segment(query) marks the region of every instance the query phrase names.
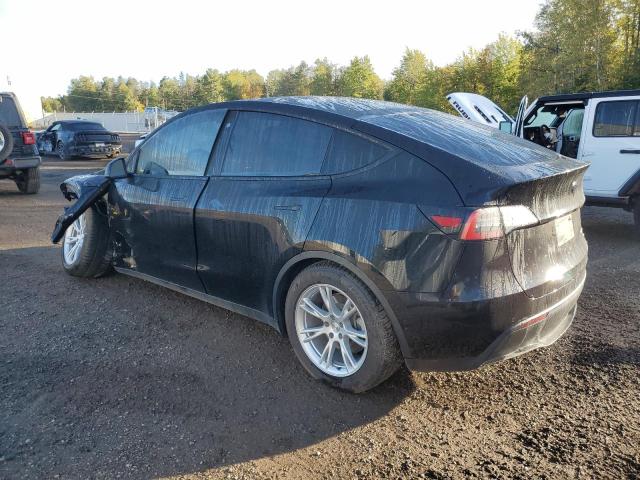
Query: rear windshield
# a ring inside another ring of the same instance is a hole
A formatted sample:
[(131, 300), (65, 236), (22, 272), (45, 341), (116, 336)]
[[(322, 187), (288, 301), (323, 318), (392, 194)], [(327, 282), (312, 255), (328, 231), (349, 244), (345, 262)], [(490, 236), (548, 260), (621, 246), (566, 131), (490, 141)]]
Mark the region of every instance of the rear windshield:
[(106, 130), (102, 125), (98, 123), (84, 122), (78, 122), (76, 123), (71, 123), (66, 126), (69, 130), (75, 131), (88, 130)]
[(14, 101), (13, 98), (6, 96), (0, 96), (0, 121), (11, 127), (22, 126), (22, 122)]

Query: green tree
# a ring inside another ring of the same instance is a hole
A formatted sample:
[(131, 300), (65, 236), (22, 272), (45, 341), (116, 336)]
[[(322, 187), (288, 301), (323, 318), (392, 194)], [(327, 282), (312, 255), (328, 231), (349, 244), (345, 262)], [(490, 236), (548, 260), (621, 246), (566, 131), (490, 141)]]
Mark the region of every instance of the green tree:
[(343, 69), (340, 73), (337, 82), (339, 95), (361, 98), (382, 99), (384, 86), (383, 82), (375, 72), (368, 56), (362, 57), (355, 57), (351, 60), (350, 65)]
[(325, 57), (315, 61), (310, 74), (311, 75), (309, 87), (311, 95), (328, 96), (336, 94), (336, 85), (337, 69), (336, 65), (332, 63)]

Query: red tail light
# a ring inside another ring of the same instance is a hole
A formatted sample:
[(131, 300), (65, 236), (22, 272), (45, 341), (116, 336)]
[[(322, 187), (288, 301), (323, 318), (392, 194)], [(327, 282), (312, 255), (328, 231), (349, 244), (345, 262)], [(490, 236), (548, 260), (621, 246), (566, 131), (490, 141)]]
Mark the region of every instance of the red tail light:
[(25, 146), (26, 145), (34, 145), (36, 142), (34, 133), (30, 131), (26, 132), (21, 132), (22, 140)]
[(537, 224), (538, 219), (529, 208), (520, 205), (499, 207), (488, 207), (475, 210), (469, 215), (464, 223), (462, 217), (433, 215), (429, 218), (445, 233), (454, 234), (460, 232), (459, 239), (468, 241), (497, 239), (516, 229)]

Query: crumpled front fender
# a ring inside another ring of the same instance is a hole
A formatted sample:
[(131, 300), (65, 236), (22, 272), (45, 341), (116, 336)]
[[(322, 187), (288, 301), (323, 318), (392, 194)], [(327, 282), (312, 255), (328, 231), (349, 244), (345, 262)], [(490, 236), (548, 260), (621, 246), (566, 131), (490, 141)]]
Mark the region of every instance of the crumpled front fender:
[(67, 228), (83, 213), (100, 199), (108, 190), (112, 183), (112, 179), (100, 174), (94, 174), (92, 175), (79, 175), (66, 180), (60, 185), (60, 189), (67, 200), (71, 201), (76, 199), (75, 203), (69, 207), (64, 207), (64, 212), (57, 220), (51, 236), (52, 243), (57, 243), (63, 236)]

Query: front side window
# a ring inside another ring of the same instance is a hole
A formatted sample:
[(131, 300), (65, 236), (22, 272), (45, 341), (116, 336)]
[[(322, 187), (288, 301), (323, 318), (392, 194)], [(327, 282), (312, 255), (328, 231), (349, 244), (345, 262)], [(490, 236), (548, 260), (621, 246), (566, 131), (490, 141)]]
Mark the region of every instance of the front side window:
[(638, 106), (640, 102), (636, 101), (610, 101), (598, 103), (596, 110), (593, 131), (594, 137), (615, 137), (640, 136), (640, 119), (638, 113)]
[(354, 170), (362, 167), (374, 162), (385, 155), (390, 150), (381, 144), (356, 135), (339, 130), (335, 130), (330, 149), (322, 169), (322, 173), (329, 174), (338, 174)]
[(162, 128), (145, 142), (140, 148), (136, 170), (137, 174), (165, 176), (172, 175), (200, 176), (204, 175), (213, 144), (220, 126), (227, 110), (207, 110), (188, 115), (171, 122)]
[(238, 112), (226, 153), (222, 170), (222, 175), (235, 176), (300, 176), (314, 174), (319, 174), (327, 149), (331, 134), (331, 128), (317, 123), (276, 114), (255, 112)]

